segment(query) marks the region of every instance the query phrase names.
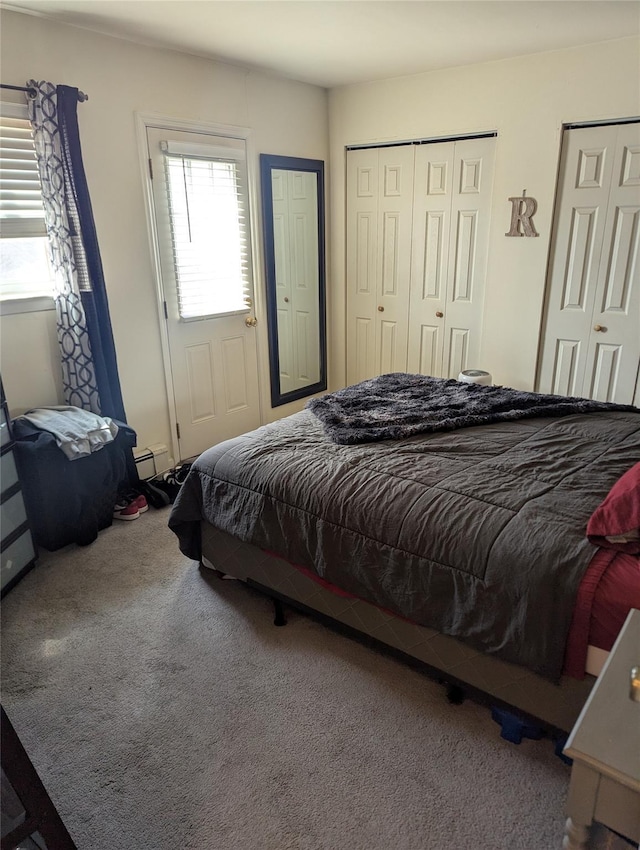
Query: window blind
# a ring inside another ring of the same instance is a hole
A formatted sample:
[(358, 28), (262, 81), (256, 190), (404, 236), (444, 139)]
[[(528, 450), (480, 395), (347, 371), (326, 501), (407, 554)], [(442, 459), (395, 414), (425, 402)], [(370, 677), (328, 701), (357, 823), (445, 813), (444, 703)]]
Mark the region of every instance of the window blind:
[(251, 288), (248, 216), (248, 200), (244, 143), (230, 138), (228, 145), (181, 145), (171, 142), (163, 142), (174, 268), (177, 288), (179, 315), (183, 320), (246, 311), (250, 304)]
[(2, 103), (0, 109), (0, 300), (5, 302), (40, 297), (51, 299), (54, 287), (50, 263), (40, 181), (30, 123), (25, 105)]
[(46, 236), (41, 187), (30, 123), (27, 118), (15, 117), (5, 114), (4, 107), (0, 116), (0, 237), (37, 237)]

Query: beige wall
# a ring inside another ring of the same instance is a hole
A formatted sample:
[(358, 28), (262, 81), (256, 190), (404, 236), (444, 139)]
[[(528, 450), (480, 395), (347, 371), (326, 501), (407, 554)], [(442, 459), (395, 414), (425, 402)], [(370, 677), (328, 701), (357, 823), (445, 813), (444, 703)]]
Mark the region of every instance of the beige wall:
[[(344, 223), (345, 145), (458, 135), (483, 131), (498, 131), (481, 363), (469, 364), (492, 371), (496, 382), (525, 389), (534, 388), (539, 331), (542, 318), (546, 272), (563, 123), (613, 119), (640, 115), (640, 41), (634, 37), (579, 48), (335, 89), (330, 93), (329, 106), (331, 150), (331, 227), (333, 300), (331, 318), (333, 354), (331, 382), (336, 387), (344, 382), (344, 326), (345, 274)], [(540, 238), (507, 238), (511, 207), (507, 197), (520, 195), (523, 189), (538, 201), (538, 211), (534, 219)]]
[(20, 413), (31, 407), (62, 404), (62, 381), (59, 362), (57, 335), (54, 310), (26, 313), (0, 317), (0, 364), (4, 388), (12, 414)]
[[(561, 135), (562, 123), (625, 117), (640, 114), (640, 42), (631, 38), (574, 49), (336, 89), (329, 94), (329, 138), (325, 90), (166, 50), (155, 49), (61, 25), (38, 17), (3, 11), (2, 15), (1, 80), (19, 84), (32, 77), (75, 85), (88, 93), (91, 99), (78, 108), (83, 150), (102, 254), (126, 409), (141, 446), (170, 442), (168, 406), (134, 117), (136, 112), (154, 112), (178, 118), (251, 127), (256, 176), (258, 152), (329, 159), (328, 179), (330, 220), (328, 229), (330, 389), (345, 384), (344, 145), (452, 135), (494, 130), (498, 132), (482, 360), (498, 382), (525, 388), (533, 388)], [(16, 409), (60, 400), (52, 312), (1, 317), (1, 368), (11, 406)], [(302, 404), (270, 409), (262, 252), (256, 244), (258, 335), (264, 420), (279, 418)], [(538, 200), (537, 239), (505, 238), (511, 212), (507, 198), (524, 190)]]
[[(136, 132), (135, 112), (158, 113), (176, 118), (249, 127), (254, 158), (249, 166), (257, 180), (259, 152), (328, 160), (327, 99), (325, 89), (260, 74), (167, 50), (155, 49), (56, 23), (39, 17), (4, 11), (2, 15), (1, 72), (3, 82), (21, 85), (30, 77), (77, 86), (90, 96), (78, 109), (84, 161), (102, 255), (125, 406), (130, 424), (137, 430), (139, 446), (170, 442), (168, 406), (162, 358), (161, 341)], [(1, 317), (2, 373), (12, 409), (53, 402), (58, 396), (58, 364), (51, 361), (52, 316), (50, 312)], [(294, 406), (270, 409), (265, 311), (261, 245), (257, 245), (256, 291), (263, 413), (265, 421), (293, 411)]]

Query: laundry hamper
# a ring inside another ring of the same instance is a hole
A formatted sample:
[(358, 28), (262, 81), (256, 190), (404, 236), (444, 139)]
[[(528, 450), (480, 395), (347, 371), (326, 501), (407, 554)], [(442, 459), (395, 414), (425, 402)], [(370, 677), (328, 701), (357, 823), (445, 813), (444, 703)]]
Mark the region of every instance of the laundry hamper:
[(99, 531), (112, 524), (114, 507), (119, 490), (128, 489), (136, 485), (138, 480), (132, 449), (136, 444), (136, 432), (127, 425), (115, 420), (119, 430), (114, 440), (87, 456), (71, 461), (58, 446), (53, 435), (36, 427), (24, 419), (16, 418), (13, 423), (17, 464), (26, 506), (34, 537), (38, 545), (52, 551), (71, 543), (86, 545), (94, 541)]

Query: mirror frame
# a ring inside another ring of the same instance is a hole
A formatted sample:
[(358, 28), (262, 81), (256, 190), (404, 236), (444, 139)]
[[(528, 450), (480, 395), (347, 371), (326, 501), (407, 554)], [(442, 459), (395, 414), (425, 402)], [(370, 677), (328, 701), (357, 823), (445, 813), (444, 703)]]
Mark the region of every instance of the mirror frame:
[[(260, 161), (263, 229), (266, 275), (266, 291), (271, 397), (272, 408), (309, 396), (327, 389), (326, 324), (325, 233), (324, 162), (320, 160), (264, 154), (260, 154)], [(280, 386), (277, 311), (272, 179), (273, 169), (311, 172), (317, 174), (318, 256), (319, 341), (320, 379), (316, 383), (282, 394)]]

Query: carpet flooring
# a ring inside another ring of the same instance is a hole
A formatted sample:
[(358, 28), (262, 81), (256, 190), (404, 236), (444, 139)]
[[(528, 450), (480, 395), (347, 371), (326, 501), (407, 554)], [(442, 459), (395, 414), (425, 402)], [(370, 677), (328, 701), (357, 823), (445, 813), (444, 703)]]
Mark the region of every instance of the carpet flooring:
[[(398, 662), (292, 611), (286, 628), (273, 628), (271, 603), (238, 582), (222, 581), (182, 556), (167, 525), (168, 509), (151, 510), (134, 522), (117, 522), (89, 546), (41, 553), (39, 564), (2, 601), (2, 702), (80, 850), (404, 850), (548, 850), (560, 848), (570, 768), (554, 755), (550, 740), (525, 741), (519, 747), (502, 740), (488, 710), (471, 702), (450, 707), (441, 686)], [(592, 848), (628, 850), (629, 845), (599, 826), (592, 836)]]

